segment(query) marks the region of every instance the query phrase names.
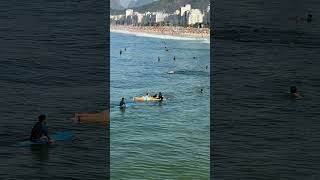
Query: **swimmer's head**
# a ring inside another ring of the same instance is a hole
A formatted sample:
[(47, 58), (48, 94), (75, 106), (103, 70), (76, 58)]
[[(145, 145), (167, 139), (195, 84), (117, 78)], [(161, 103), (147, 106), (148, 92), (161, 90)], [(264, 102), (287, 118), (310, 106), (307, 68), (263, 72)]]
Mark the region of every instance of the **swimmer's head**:
[(291, 86), (290, 91), (291, 94), (297, 93), (298, 91), (296, 86)]
[(46, 115), (42, 114), (38, 117), (38, 121), (41, 122), (41, 123), (46, 121)]

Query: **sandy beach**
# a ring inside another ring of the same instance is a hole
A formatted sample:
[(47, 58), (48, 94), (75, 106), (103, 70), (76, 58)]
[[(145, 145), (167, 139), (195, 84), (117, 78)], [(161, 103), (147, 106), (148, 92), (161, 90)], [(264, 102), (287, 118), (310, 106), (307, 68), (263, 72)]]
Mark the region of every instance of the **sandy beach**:
[(133, 34), (142, 33), (158, 35), (163, 35), (177, 37), (187, 38), (204, 39), (210, 39), (210, 29), (208, 28), (202, 28), (182, 27), (162, 26), (137, 26), (117, 25), (111, 25), (110, 27), (110, 31), (112, 32), (116, 32), (135, 33)]

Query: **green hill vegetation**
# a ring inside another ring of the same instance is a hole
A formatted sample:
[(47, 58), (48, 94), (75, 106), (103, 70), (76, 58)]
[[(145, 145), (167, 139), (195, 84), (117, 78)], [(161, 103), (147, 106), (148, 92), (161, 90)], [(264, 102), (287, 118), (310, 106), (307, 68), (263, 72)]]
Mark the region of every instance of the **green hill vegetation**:
[[(174, 12), (182, 6), (186, 5), (187, 4), (191, 4), (191, 7), (194, 9), (206, 10), (210, 0), (160, 0), (153, 2), (153, 3), (138, 7), (134, 8), (133, 7), (134, 11), (137, 11), (143, 13), (149, 11), (151, 12), (162, 11), (169, 13), (173, 13)], [(121, 11), (123, 14), (123, 11), (111, 10), (111, 13), (112, 15), (117, 14), (121, 14)]]

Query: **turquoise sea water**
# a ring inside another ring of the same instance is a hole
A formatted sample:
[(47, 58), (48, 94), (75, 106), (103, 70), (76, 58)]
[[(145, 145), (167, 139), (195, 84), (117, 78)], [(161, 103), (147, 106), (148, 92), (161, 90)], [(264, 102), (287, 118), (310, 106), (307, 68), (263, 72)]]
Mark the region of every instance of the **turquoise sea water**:
[[(165, 39), (132, 35), (111, 32), (111, 57), (110, 69), (111, 87), (111, 128), (111, 178), (116, 179), (209, 179), (210, 149), (209, 124), (210, 100), (210, 69), (209, 64), (210, 56), (209, 43), (199, 40)], [(122, 96), (127, 102), (132, 102), (133, 96), (142, 96), (147, 93), (154, 94), (160, 92), (168, 99), (163, 102), (137, 102), (136, 106), (128, 108), (123, 112), (117, 107)], [(177, 74), (168, 74), (167, 71), (175, 71)], [(120, 57), (120, 48), (123, 52)], [(199, 90), (203, 88), (203, 94)], [(175, 55), (176, 61), (172, 60)], [(164, 47), (169, 48), (167, 52)], [(160, 62), (157, 61), (160, 56)]]

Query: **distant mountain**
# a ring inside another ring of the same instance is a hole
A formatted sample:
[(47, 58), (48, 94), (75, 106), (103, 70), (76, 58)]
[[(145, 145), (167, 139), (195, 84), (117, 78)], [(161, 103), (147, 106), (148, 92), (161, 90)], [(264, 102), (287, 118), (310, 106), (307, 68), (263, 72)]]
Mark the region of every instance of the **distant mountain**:
[[(160, 11), (164, 11), (168, 13), (172, 13), (174, 12), (181, 7), (187, 4), (191, 4), (191, 7), (194, 9), (206, 10), (210, 0), (136, 0), (137, 2), (142, 1), (155, 1), (151, 3), (143, 5), (143, 6), (131, 8), (135, 11), (137, 11), (143, 13), (149, 11), (153, 12)], [(110, 14), (114, 15), (117, 14), (124, 14), (124, 10), (122, 9), (114, 9), (111, 5), (112, 10), (111, 8)], [(117, 1), (115, 0), (110, 0), (113, 1)], [(119, 1), (121, 0), (117, 0)]]
[(152, 3), (156, 1), (159, 1), (157, 0), (131, 0), (128, 5), (128, 8), (133, 8), (138, 7)]
[[(160, 1), (156, 1), (150, 4), (147, 4), (140, 7), (132, 8), (136, 11), (142, 12), (151, 11), (151, 12), (158, 11), (164, 11), (168, 13), (173, 13), (174, 11), (187, 4), (191, 4), (191, 7), (194, 9), (206, 10), (210, 0), (158, 0)], [(141, 0), (137, 0), (139, 1)]]
[(110, 0), (110, 8), (114, 10), (121, 10), (125, 9), (122, 5), (121, 7), (120, 0)]

